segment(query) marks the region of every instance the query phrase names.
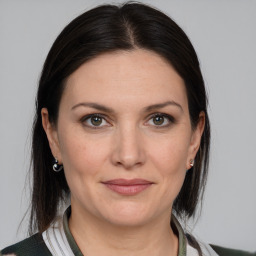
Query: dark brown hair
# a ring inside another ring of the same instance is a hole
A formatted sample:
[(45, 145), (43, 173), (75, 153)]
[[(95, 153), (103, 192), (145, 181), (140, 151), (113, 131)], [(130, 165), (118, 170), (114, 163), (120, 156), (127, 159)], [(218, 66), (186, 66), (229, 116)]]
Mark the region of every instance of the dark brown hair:
[(32, 149), (33, 186), (30, 221), (30, 232), (36, 231), (43, 232), (56, 216), (59, 205), (66, 199), (70, 192), (63, 172), (57, 173), (52, 170), (53, 159), (46, 135), (41, 124), (41, 109), (45, 107), (48, 111), (50, 120), (53, 124), (57, 124), (59, 104), (65, 85), (65, 79), (84, 63), (89, 60), (98, 56), (103, 53), (121, 50), (128, 51), (141, 48), (157, 53), (170, 63), (185, 82), (192, 128), (197, 125), (200, 111), (205, 111), (205, 128), (202, 136), (200, 148), (195, 159), (194, 167), (187, 172), (184, 183), (179, 194), (174, 203), (173, 208), (177, 215), (190, 218), (195, 213), (196, 207), (204, 190), (208, 169), (210, 137), (210, 129), (207, 111), (207, 100), (204, 83), (196, 53), (189, 39), (180, 27), (170, 18), (156, 9), (140, 3), (129, 2), (120, 6), (112, 5), (102, 5), (84, 13), (68, 24), (56, 39), (46, 59), (39, 83), (36, 104), (36, 111), (34, 119)]

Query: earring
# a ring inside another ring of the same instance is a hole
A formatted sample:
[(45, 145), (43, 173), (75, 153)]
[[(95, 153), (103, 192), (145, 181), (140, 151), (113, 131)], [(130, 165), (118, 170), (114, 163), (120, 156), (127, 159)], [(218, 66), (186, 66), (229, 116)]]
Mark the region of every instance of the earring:
[(56, 157), (54, 160), (53, 169), (55, 172), (59, 172), (63, 169), (63, 165), (59, 164), (58, 165), (58, 161)]
[(191, 159), (190, 162), (190, 167), (192, 168), (194, 165), (194, 159)]

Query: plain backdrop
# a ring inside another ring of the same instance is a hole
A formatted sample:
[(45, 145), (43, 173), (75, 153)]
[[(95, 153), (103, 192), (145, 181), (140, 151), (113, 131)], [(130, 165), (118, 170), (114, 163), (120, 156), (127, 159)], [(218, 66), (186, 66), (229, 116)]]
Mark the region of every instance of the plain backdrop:
[[(185, 31), (190, 38), (198, 54), (209, 95), (209, 111), (212, 127), (212, 146), (209, 178), (201, 216), (195, 225), (190, 224), (193, 233), (205, 242), (218, 244), (224, 246), (252, 250), (256, 249), (256, 135), (256, 1), (242, 0), (222, 0), (216, 1), (204, 0), (200, 1), (190, 0), (184, 1), (180, 0), (174, 1), (141, 1), (151, 4), (170, 15)], [(29, 195), (28, 172), (30, 160), (31, 127), (34, 108), (34, 99), (40, 72), (47, 53), (56, 37), (66, 24), (78, 15), (100, 3), (118, 3), (106, 1), (80, 0), (73, 1), (69, 0), (0, 0), (0, 183), (0, 248), (26, 237), (27, 217), (18, 230), (20, 222), (29, 206)]]

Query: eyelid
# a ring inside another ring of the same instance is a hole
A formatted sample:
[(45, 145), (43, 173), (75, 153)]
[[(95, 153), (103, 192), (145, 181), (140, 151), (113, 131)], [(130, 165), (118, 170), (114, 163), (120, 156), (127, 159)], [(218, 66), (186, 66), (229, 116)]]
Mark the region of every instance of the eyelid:
[(171, 125), (172, 124), (174, 124), (176, 120), (175, 119), (174, 117), (168, 114), (160, 112), (155, 113), (151, 114), (147, 119), (147, 122), (153, 118), (157, 116), (161, 116), (168, 119), (169, 123), (166, 125), (154, 125), (155, 128), (165, 128)]
[(93, 113), (91, 114), (90, 114), (83, 116), (80, 120), (83, 124), (85, 126), (92, 129), (100, 129), (106, 126), (107, 125), (100, 126), (96, 126), (84, 124), (85, 122), (86, 121), (90, 119), (92, 117), (99, 117), (106, 121), (109, 125), (110, 124), (107, 120), (106, 116), (103, 114), (97, 113)]
[[(93, 114), (88, 114), (82, 117), (80, 120), (84, 125), (85, 126), (89, 128), (96, 129), (100, 129), (107, 126), (111, 126), (110, 122), (107, 120), (109, 119), (105, 114), (97, 113), (91, 113)], [(165, 128), (176, 122), (175, 118), (172, 116), (168, 114), (160, 112), (155, 112), (157, 113), (150, 114), (147, 118), (146, 124), (147, 123), (153, 118), (157, 116), (161, 116), (167, 119), (168, 119), (168, 124), (164, 125), (152, 125), (156, 128)], [(83, 123), (92, 117), (99, 117), (103, 119), (103, 120), (109, 124), (109, 125), (98, 126), (88, 125)], [(148, 124), (147, 126), (149, 126)]]

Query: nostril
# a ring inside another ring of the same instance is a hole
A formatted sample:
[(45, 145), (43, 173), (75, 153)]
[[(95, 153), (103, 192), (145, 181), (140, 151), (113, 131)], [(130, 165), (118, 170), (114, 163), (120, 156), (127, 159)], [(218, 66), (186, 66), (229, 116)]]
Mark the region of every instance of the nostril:
[(117, 166), (121, 166), (125, 169), (129, 170), (139, 166), (143, 165), (143, 161), (144, 162), (142, 158), (141, 157), (138, 157), (134, 158), (127, 158), (116, 161), (115, 164)]

